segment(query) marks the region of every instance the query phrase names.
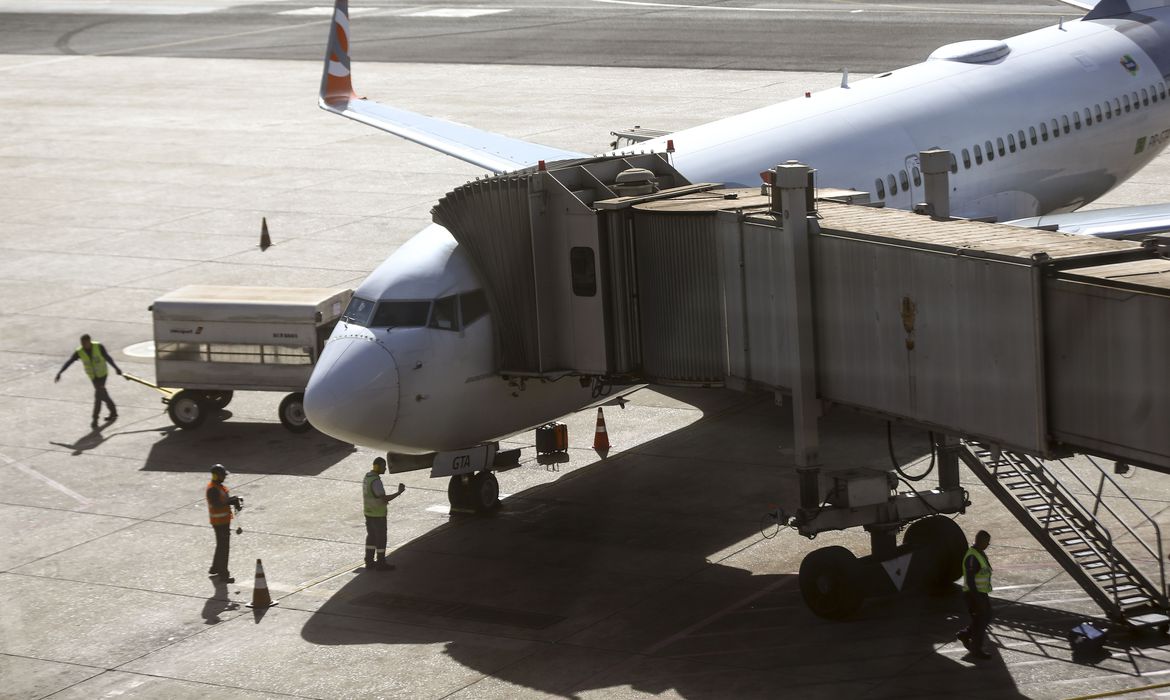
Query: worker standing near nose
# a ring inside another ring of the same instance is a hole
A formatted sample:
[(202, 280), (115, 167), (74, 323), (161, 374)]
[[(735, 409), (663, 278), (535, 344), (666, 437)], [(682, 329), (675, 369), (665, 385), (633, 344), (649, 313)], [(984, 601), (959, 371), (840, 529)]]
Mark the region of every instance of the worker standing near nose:
[(389, 570), (394, 568), (386, 563), (387, 531), (387, 504), (405, 491), (405, 484), (399, 483), (397, 493), (386, 495), (380, 476), (385, 472), (387, 464), (385, 458), (379, 457), (374, 459), (371, 469), (365, 476), (363, 483), (363, 508), (366, 525), (365, 568), (369, 570)]
[(206, 493), (210, 521), (215, 533), (216, 545), (211, 566), (207, 573), (219, 577), (221, 583), (234, 583), (235, 579), (229, 574), (228, 565), (230, 546), (232, 507), (238, 512), (242, 507), (240, 499), (229, 494), (229, 490), (224, 484), (228, 472), (222, 464), (215, 464), (210, 469), (211, 479), (207, 486)]
[(80, 346), (64, 364), (55, 377), (54, 382), (59, 382), (62, 374), (74, 361), (81, 360), (84, 370), (94, 386), (94, 401), (91, 425), (91, 429), (98, 429), (98, 419), (103, 401), (110, 411), (106, 423), (111, 423), (117, 419), (117, 410), (105, 386), (108, 375), (107, 363), (121, 376), (123, 373), (101, 343), (93, 342), (88, 334), (80, 336)]

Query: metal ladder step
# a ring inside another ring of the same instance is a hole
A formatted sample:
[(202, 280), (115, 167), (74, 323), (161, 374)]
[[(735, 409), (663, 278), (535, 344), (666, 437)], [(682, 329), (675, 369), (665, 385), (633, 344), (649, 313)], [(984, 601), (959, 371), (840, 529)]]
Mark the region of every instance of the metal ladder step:
[(1093, 578), (1099, 581), (1111, 581), (1115, 579), (1126, 584), (1132, 581), (1129, 575), (1122, 571), (1115, 571), (1111, 570), (1106, 572), (1101, 572), (1093, 575)]
[(1074, 531), (1073, 528), (1066, 526), (1061, 526), (1045, 531), (1051, 536), (1057, 536), (1069, 533)]
[(1081, 568), (1088, 570), (1091, 569), (1099, 569), (1108, 565), (1103, 561), (1098, 559), (1098, 560), (1086, 562), (1081, 563)]
[(1023, 501), (1028, 501), (1043, 498), (1043, 494), (1032, 492), (1034, 493), (1026, 493), (1018, 496), (1016, 500)]
[(1148, 596), (1142, 595), (1135, 595), (1119, 599), (1119, 603), (1124, 607), (1131, 607), (1140, 604), (1148, 604), (1153, 601)]
[(1132, 590), (1137, 590), (1138, 586), (1131, 583), (1123, 583), (1125, 584), (1109, 585), (1102, 587), (1108, 592), (1120, 594)]
[(1005, 483), (1004, 486), (1009, 489), (1016, 490), (1030, 487), (1031, 486), (1030, 482), (1026, 481), (1016, 481), (1018, 482)]
[(1086, 544), (1085, 540), (1081, 537), (1072, 537), (1065, 539), (1059, 540), (1060, 543), (1065, 546), (1070, 546), (1080, 544)]
[(1095, 556), (1096, 554), (1095, 550), (1091, 549), (1083, 549), (1079, 550), (1069, 552), (1069, 554), (1074, 557), (1079, 558), (1091, 556)]
[(1170, 623), (1170, 616), (1162, 613), (1147, 613), (1131, 617), (1127, 617), (1125, 620), (1128, 625), (1135, 627), (1153, 627)]

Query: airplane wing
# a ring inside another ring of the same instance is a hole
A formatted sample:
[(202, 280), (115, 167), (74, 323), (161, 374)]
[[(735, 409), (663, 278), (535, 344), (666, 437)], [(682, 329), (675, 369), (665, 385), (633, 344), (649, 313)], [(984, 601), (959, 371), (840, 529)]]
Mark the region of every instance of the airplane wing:
[(1043, 216), (1002, 222), (1009, 225), (1050, 230), (1115, 239), (1138, 239), (1151, 235), (1170, 232), (1170, 204), (1150, 205), (1101, 209)]
[(348, 49), (349, 37), (348, 0), (336, 0), (324, 65), (318, 105), (323, 109), (388, 132), (497, 173), (510, 171), (535, 164), (541, 160), (551, 161), (587, 157), (588, 155), (537, 144), (478, 129), (465, 125), (380, 104), (357, 96), (352, 87)]

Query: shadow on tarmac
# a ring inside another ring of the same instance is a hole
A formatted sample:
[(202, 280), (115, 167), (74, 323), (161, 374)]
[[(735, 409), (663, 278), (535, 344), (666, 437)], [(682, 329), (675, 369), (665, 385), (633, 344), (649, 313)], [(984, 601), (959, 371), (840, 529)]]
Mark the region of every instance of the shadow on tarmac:
[(251, 423), (227, 420), (232, 414), (226, 410), (212, 416), (196, 430), (185, 430), (172, 426), (150, 431), (160, 433), (162, 438), (151, 444), (143, 469), (147, 471), (205, 471), (211, 463), (224, 463), (231, 472), (247, 474), (283, 474), (309, 476), (317, 475), (352, 454), (356, 448), (314, 430), (299, 434), (292, 433), (277, 423)]
[[(795, 574), (753, 574), (782, 566), (792, 572), (805, 552), (820, 546), (790, 532), (772, 544), (760, 542), (759, 517), (769, 502), (794, 507), (798, 485), (789, 458), (778, 458), (776, 448), (791, 444), (786, 409), (775, 407), (770, 397), (724, 403), (686, 428), (510, 497), (494, 518), (457, 518), (390, 554), (397, 571), (362, 573), (335, 579), (341, 586), (301, 629), (304, 640), (321, 645), (370, 644), (446, 644), (446, 654), (465, 666), (504, 682), (570, 698), (588, 690), (628, 687), (647, 693), (675, 692), (685, 697), (777, 697), (778, 691), (792, 697), (945, 695), (948, 689), (996, 688), (996, 698), (1022, 697), (1001, 661), (973, 665), (937, 650), (953, 640), (965, 610), (960, 594), (868, 600), (855, 621), (829, 622), (815, 617), (801, 601)], [(826, 464), (879, 467), (888, 463), (884, 423), (869, 424), (865, 435), (844, 443), (825, 439)], [(479, 634), (505, 641), (529, 640), (520, 658), (504, 664)], [(825, 432), (860, 429), (867, 420), (848, 412), (823, 418)], [(902, 459), (912, 444), (927, 444), (913, 433), (894, 428)], [(751, 444), (729, 443), (727, 435), (752, 435)], [(729, 565), (740, 553), (746, 569)]]

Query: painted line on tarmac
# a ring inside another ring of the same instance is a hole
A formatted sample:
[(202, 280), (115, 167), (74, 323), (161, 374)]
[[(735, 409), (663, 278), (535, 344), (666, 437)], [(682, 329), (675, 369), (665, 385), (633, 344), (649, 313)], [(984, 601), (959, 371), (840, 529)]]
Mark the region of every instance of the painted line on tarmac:
[(36, 470), (18, 461), (13, 459), (0, 452), (0, 458), (5, 464), (13, 466), (21, 471), (42, 481), (62, 493), (74, 499), (84, 506), (88, 507), (92, 502), (87, 498), (83, 496)]
[(1003, 16), (1007, 15), (1020, 16), (1055, 16), (1059, 13), (1049, 11), (1031, 12), (999, 12), (989, 13), (985, 11), (944, 8), (939, 7), (927, 8), (892, 5), (881, 5), (874, 8), (859, 9), (846, 7), (838, 8), (817, 7), (813, 8), (740, 7), (716, 5), (695, 5), (682, 3), (654, 2), (647, 0), (591, 0), (598, 3), (639, 7), (725, 12), (807, 14), (840, 13), (859, 14), (864, 12), (874, 14), (880, 13), (939, 14), (966, 14)]

